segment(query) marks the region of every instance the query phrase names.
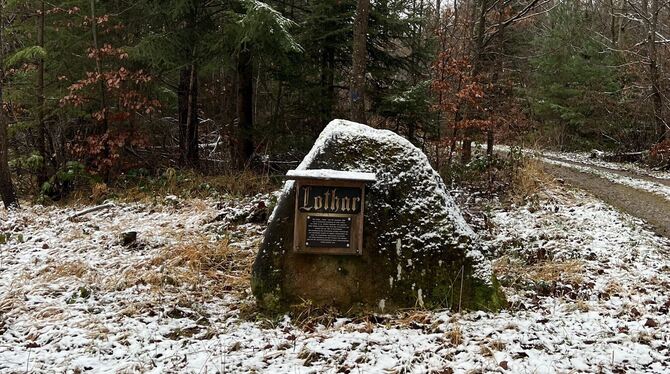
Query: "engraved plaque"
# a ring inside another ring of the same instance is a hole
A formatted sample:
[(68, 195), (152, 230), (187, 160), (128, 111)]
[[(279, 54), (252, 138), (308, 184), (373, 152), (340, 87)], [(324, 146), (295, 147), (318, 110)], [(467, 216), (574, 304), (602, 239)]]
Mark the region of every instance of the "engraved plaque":
[(351, 217), (338, 217), (316, 216), (307, 216), (306, 235), (306, 247), (351, 248), (351, 227), (352, 221)]
[(364, 215), (365, 201), (365, 185), (375, 180), (374, 173), (357, 173), (328, 170), (299, 170), (288, 176), (296, 180), (295, 187), (295, 200), (293, 246), (293, 251), (306, 254), (337, 255), (363, 255), (363, 248)]

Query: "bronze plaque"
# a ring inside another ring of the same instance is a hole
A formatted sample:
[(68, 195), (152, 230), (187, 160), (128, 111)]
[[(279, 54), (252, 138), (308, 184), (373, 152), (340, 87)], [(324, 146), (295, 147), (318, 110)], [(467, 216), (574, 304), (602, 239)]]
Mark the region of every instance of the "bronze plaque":
[(306, 247), (345, 248), (351, 248), (351, 225), (352, 221), (351, 217), (307, 216), (306, 233)]
[(365, 181), (343, 180), (330, 180), (311, 178), (296, 178), (294, 236), (293, 250), (300, 253), (340, 255), (362, 255), (365, 191)]

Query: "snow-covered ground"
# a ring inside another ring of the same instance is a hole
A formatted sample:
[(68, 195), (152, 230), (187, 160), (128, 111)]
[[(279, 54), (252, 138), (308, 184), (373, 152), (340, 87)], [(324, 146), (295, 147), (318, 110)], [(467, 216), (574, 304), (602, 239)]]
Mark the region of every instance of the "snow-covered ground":
[(588, 173), (608, 180), (615, 183), (642, 190), (648, 191), (670, 200), (670, 187), (662, 183), (649, 180), (640, 179), (618, 174), (613, 172), (584, 165), (580, 165), (543, 157), (542, 160), (543, 162), (577, 170), (581, 172)]
[[(623, 163), (607, 162), (602, 160), (591, 158), (589, 153), (580, 153), (560, 152), (544, 150), (529, 150), (523, 149), (524, 154), (530, 155), (539, 159), (545, 163), (559, 166), (574, 169), (580, 172), (591, 174), (618, 184), (653, 193), (666, 199), (670, 200), (670, 185), (666, 182), (670, 181), (670, 172), (666, 171), (660, 171), (642, 167), (633, 163)], [(494, 149), (504, 152), (509, 152), (511, 147), (503, 145), (498, 145)]]
[(648, 176), (661, 179), (670, 179), (670, 171), (652, 170), (648, 168), (642, 167), (634, 163), (625, 163), (609, 162), (591, 157), (591, 152), (562, 152), (543, 150), (541, 154), (552, 158), (575, 162), (615, 170), (628, 171), (636, 174)]
[[(645, 229), (641, 221), (618, 212), (587, 195), (558, 188), (548, 191), (535, 208), (502, 209), (495, 205), (489, 215), (495, 226), (485, 237), (496, 258), (494, 265), (509, 297), (510, 308), (498, 314), (483, 312), (409, 311), (392, 315), (343, 318), (315, 318), (265, 320), (254, 313), (248, 286), (249, 267), (264, 228), (254, 217), (271, 196), (220, 201), (168, 199), (160, 204), (124, 204), (76, 218), (67, 219), (86, 207), (70, 208), (27, 206), (21, 212), (0, 211), (0, 244), (11, 233), (0, 247), (0, 372), (182, 372), (205, 373), (224, 372), (313, 373), (490, 372), (666, 372), (670, 371), (670, 243)], [(137, 231), (137, 242), (124, 247), (122, 232)]]

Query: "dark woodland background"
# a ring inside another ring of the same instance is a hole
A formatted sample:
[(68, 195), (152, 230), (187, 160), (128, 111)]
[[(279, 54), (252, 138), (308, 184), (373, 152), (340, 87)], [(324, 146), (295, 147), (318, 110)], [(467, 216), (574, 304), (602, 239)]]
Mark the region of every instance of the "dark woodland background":
[[(25, 1), (0, 1), (0, 95), (3, 104), (0, 119), (0, 191), (6, 206), (16, 203), (16, 196), (44, 201), (60, 200), (78, 191), (103, 196), (108, 188), (162, 188), (208, 175), (229, 176), (222, 186), (234, 192), (254, 192), (266, 179), (295, 167), (325, 125), (334, 118), (345, 118), (398, 132), (423, 149), (447, 180), (453, 180), (469, 170), (480, 172), (495, 167), (494, 142), (564, 150), (602, 150), (621, 153), (642, 151), (644, 160), (656, 166), (667, 165), (670, 154), (668, 123), (670, 116), (670, 3), (660, 0), (458, 0), (454, 2), (414, 0), (340, 0), (311, 1), (195, 0)], [(193, 187), (206, 193), (211, 186), (199, 180)], [(473, 152), (473, 144), (483, 144), (484, 152)]]

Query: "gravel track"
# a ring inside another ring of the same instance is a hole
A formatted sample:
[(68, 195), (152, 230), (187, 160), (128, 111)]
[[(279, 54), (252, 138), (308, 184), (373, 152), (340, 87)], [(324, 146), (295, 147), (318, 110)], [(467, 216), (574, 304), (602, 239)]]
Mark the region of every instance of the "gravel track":
[[(544, 163), (544, 170), (554, 176), (561, 179), (571, 186), (588, 191), (598, 198), (619, 209), (631, 215), (642, 219), (648, 223), (657, 234), (670, 238), (670, 200), (652, 192), (613, 182), (599, 176), (568, 167), (548, 163)], [(570, 161), (560, 160), (560, 161), (578, 166), (586, 167), (619, 175), (634, 178), (645, 181), (659, 183), (665, 185), (670, 185), (670, 181), (637, 174), (632, 172), (612, 169)]]

